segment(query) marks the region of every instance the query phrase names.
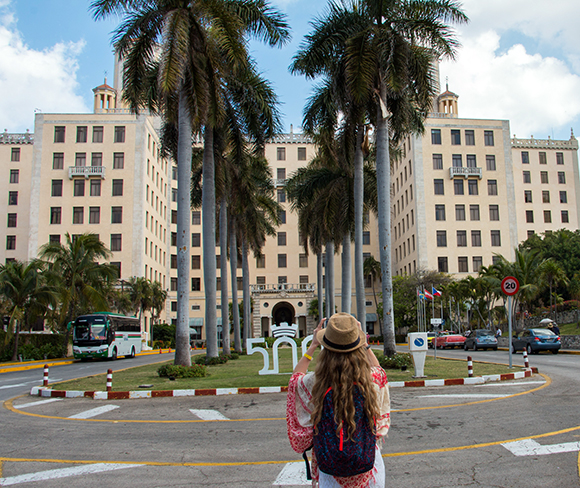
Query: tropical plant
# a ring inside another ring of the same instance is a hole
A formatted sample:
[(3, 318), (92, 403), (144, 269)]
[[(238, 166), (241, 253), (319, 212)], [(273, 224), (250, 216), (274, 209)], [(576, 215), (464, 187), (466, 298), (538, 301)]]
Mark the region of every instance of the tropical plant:
[[(376, 291), (375, 287), (375, 283), (378, 277), (380, 280), (381, 270), (380, 262), (376, 260), (373, 256), (370, 256), (365, 259), (363, 267), (364, 271), (364, 276), (370, 277), (372, 286), (374, 300), (375, 304), (375, 308), (379, 307), (378, 306)], [(382, 319), (379, 315), (378, 319), (379, 321), (380, 330), (382, 331)]]
[(541, 264), (540, 278), (543, 283), (547, 284), (549, 288), (550, 306), (550, 313), (553, 320), (552, 310), (553, 296), (554, 298), (553, 287), (559, 285), (568, 285), (569, 281), (563, 268), (552, 258), (548, 258)]

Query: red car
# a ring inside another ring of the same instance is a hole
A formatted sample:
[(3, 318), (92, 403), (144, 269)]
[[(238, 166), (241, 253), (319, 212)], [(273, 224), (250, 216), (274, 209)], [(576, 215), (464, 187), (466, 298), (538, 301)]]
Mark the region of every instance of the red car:
[(435, 340), (436, 340), (436, 347), (439, 349), (459, 347), (461, 348), (464, 346), (465, 338), (463, 335), (457, 334), (451, 334), (447, 335), (438, 336)]

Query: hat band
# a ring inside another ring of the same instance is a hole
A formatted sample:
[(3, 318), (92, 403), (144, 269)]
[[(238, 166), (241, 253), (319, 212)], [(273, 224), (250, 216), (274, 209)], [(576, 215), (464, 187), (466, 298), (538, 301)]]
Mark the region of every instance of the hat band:
[(359, 337), (353, 342), (349, 344), (344, 345), (342, 344), (337, 344), (331, 341), (329, 341), (325, 334), (322, 341), (330, 347), (341, 350), (347, 350), (356, 347), (360, 342), (360, 337)]

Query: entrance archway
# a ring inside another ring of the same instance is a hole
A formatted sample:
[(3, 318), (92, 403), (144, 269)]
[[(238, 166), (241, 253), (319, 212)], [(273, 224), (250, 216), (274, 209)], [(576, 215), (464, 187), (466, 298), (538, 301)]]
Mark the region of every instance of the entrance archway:
[(278, 325), (283, 322), (290, 324), (295, 323), (295, 309), (290, 303), (286, 302), (279, 302), (273, 307), (272, 312), (272, 325)]

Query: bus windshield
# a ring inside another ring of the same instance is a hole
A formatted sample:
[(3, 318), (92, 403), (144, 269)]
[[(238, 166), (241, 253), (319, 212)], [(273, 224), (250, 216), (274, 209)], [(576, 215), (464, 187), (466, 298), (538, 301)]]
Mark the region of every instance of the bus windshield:
[(75, 322), (73, 332), (73, 340), (106, 340), (107, 336), (106, 321), (104, 317), (96, 316), (90, 316), (86, 317), (79, 317)]

